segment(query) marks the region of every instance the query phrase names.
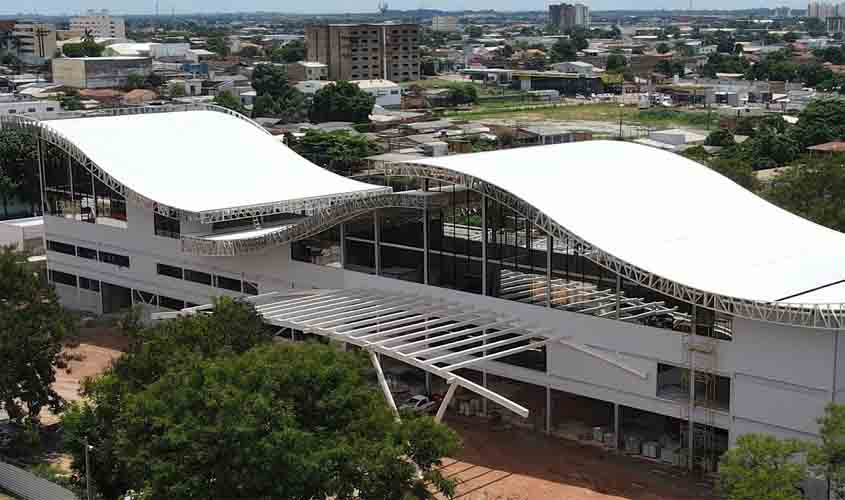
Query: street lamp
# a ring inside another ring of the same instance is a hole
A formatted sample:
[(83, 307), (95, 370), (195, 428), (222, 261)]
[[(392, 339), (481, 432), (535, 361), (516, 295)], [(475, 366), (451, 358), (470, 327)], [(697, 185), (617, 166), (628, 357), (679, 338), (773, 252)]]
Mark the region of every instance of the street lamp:
[(86, 436), (84, 446), (85, 471), (86, 477), (86, 488), (87, 500), (93, 500), (91, 482), (91, 471), (90, 464), (89, 451), (94, 449), (94, 447), (88, 444), (88, 440)]

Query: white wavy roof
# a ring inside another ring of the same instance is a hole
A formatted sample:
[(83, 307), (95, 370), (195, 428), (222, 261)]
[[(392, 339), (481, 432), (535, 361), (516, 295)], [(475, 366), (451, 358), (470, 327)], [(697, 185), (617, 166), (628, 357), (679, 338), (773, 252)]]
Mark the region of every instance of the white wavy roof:
[(680, 284), (721, 295), (764, 302), (777, 301), (806, 304), (845, 302), (845, 286), (836, 284), (845, 279), (845, 235), (823, 227), (778, 208), (708, 168), (678, 155), (637, 144), (611, 141), (591, 141), (416, 160), (412, 163), (441, 167), (476, 177), (522, 198), (568, 230), (601, 249), (637, 267)]
[(382, 192), (385, 188), (345, 178), (311, 163), (247, 121), (216, 111), (181, 111), (176, 112), (104, 117), (93, 117), (47, 121), (45, 125), (65, 136), (112, 177), (133, 191), (159, 203), (190, 212), (197, 212), (254, 206), (278, 202), (320, 198), (352, 193)]

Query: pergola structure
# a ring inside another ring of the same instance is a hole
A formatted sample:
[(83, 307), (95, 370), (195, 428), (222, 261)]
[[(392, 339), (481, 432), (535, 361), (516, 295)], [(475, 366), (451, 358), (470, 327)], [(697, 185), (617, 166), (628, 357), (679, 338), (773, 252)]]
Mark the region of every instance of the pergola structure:
[[(475, 367), (481, 363), (541, 347), (551, 341), (568, 339), (548, 329), (539, 329), (517, 318), (480, 310), (427, 297), (408, 294), (386, 294), (370, 290), (315, 290), (303, 292), (273, 292), (245, 299), (254, 303), (257, 311), (268, 324), (322, 336), (357, 346), (369, 352), (388, 403), (396, 411), (396, 406), (383, 374), (378, 355), (384, 355), (446, 379), (449, 388), (437, 412), (437, 420), (442, 419), (458, 385), (525, 417), (529, 415), (528, 409), (498, 394), (455, 373), (458, 369)], [(155, 319), (164, 319), (183, 314), (193, 314), (211, 309), (212, 305), (201, 305), (178, 312), (155, 314)]]

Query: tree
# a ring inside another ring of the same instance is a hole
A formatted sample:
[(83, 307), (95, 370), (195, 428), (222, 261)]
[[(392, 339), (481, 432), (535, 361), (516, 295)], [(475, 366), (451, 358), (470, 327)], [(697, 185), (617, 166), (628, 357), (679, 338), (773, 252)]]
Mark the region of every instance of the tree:
[(261, 51), (259, 47), (254, 45), (244, 45), (239, 52), (240, 56), (248, 58), (254, 58), (259, 57)]
[(449, 93), (450, 99), (453, 105), (459, 105), (476, 103), (478, 99), (477, 89), (475, 85), (471, 83), (464, 84), (454, 84), (449, 87)]
[(375, 103), (375, 98), (362, 90), (355, 84), (345, 81), (339, 81), (322, 88), (316, 92), (313, 98), (310, 114), (311, 120), (315, 122), (344, 121), (359, 123), (369, 122), (369, 116)]
[(289, 84), (287, 73), (283, 67), (271, 64), (261, 64), (254, 70), (252, 84), (256, 91), (256, 100), (253, 106), (253, 117), (260, 117), (265, 116), (278, 117), (286, 123), (299, 122), (307, 119), (309, 108), (304, 95), (297, 89)]
[(733, 134), (729, 131), (724, 129), (719, 129), (710, 133), (706, 139), (705, 144), (711, 146), (729, 147), (735, 145)]
[(56, 369), (65, 367), (61, 352), (64, 342), (72, 340), (76, 333), (76, 323), (73, 317), (60, 306), (55, 291), (40, 278), (35, 270), (26, 262), (26, 255), (15, 252), (8, 248), (2, 248), (0, 252), (0, 334), (0, 402), (13, 422), (38, 422), (41, 410), (46, 407), (57, 413), (63, 406), (62, 398), (52, 389)]
[(238, 98), (228, 91), (222, 91), (216, 95), (212, 102), (216, 105), (229, 109), (242, 114), (246, 114), (246, 111), (241, 104)]
[(624, 55), (618, 54), (611, 54), (607, 56), (606, 67), (606, 71), (611, 72), (621, 72), (627, 65), (627, 61)]
[(798, 487), (806, 476), (806, 466), (795, 459), (797, 455), (806, 449), (806, 445), (796, 440), (779, 440), (771, 435), (761, 434), (746, 434), (739, 437), (735, 446), (724, 454), (720, 463), (720, 487), (728, 500), (801, 500), (803, 496)]
[(840, 231), (845, 230), (845, 158), (835, 157), (812, 159), (791, 165), (773, 180), (764, 194), (770, 201), (784, 209), (827, 227)]
[(271, 53), (271, 61), (278, 63), (291, 63), (305, 60), (306, 56), (306, 46), (304, 41), (299, 40), (295, 40), (275, 49)]
[(79, 43), (70, 43), (62, 45), (62, 52), (65, 57), (100, 57), (104, 51), (105, 46), (98, 44), (91, 38), (89, 39), (85, 39)]
[(475, 39), (483, 37), (483, 30), (480, 26), (474, 25), (469, 25), (465, 27), (464, 31), (471, 39)]
[(671, 51), (671, 47), (666, 43), (660, 42), (656, 47), (656, 51), (660, 54), (665, 54)]
[(455, 486), (436, 471), (440, 458), (457, 450), (458, 442), (453, 432), (428, 417), (395, 420), (374, 382), (365, 357), (322, 344), (278, 344), (271, 342), (273, 330), (266, 328), (251, 306), (224, 298), (215, 305), (213, 316), (184, 317), (138, 331), (130, 350), (102, 376), (85, 384), (85, 392), (92, 400), (74, 406), (63, 418), (67, 443), (74, 457), (73, 468), (82, 468), (82, 445), (86, 436), (93, 440), (92, 469), (99, 494), (112, 500), (131, 488), (151, 498), (356, 498), (391, 499), (432, 498), (424, 483), (449, 495)]
[(663, 59), (658, 61), (654, 69), (655, 72), (670, 76), (676, 75), (683, 76), (685, 72), (685, 68), (684, 64), (676, 60)]
[(288, 79), (287, 72), (284, 67), (272, 64), (258, 64), (255, 69), (252, 76), (252, 85), (256, 92), (257, 96), (268, 95), (274, 98), (282, 97), (290, 91), (291, 87)]
[(809, 103), (799, 115), (799, 120), (792, 130), (792, 135), (802, 148), (822, 143), (845, 138), (845, 101), (838, 99), (815, 99)]
[(0, 197), (2, 201), (5, 215), (7, 212), (7, 205), (13, 196), (30, 204), (32, 213), (37, 213), (36, 207), (40, 202), (40, 182), (35, 164), (36, 156), (36, 150), (35, 139), (31, 134), (19, 129), (8, 127), (0, 129), (0, 181)]
[(127, 76), (126, 81), (124, 88), (127, 90), (131, 90), (136, 89), (145, 88), (146, 84), (146, 79), (144, 75), (137, 73), (132, 73)]
[(826, 406), (824, 416), (819, 419), (821, 440), (821, 444), (810, 451), (810, 464), (820, 472), (822, 477), (828, 478), (833, 498), (845, 498), (845, 405), (831, 403)]
[(171, 83), (168, 87), (170, 97), (172, 98), (183, 97), (187, 95), (186, 89), (184, 84), (180, 83)]
[(796, 42), (799, 38), (799, 36), (795, 33), (791, 31), (790, 31), (783, 35), (783, 40), (788, 43), (792, 43)]
[(556, 62), (575, 61), (577, 58), (577, 51), (571, 42), (567, 39), (559, 38), (552, 47), (550, 53), (550, 58), (552, 62)]
[(364, 158), (379, 152), (379, 148), (365, 137), (345, 131), (324, 132), (316, 130), (309, 130), (303, 138), (290, 143), (291, 147), (301, 155), (322, 166), (336, 172), (344, 174), (351, 174), (356, 167), (362, 164)]
[(216, 36), (207, 39), (206, 45), (208, 50), (216, 53), (221, 56), (225, 56), (229, 55), (229, 48), (227, 44), (225, 39), (221, 36)]

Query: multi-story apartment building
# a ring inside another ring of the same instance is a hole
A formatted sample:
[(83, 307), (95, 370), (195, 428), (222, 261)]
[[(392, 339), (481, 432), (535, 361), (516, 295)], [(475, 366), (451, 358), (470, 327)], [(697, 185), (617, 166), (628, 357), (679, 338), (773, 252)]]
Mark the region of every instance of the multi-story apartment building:
[(328, 80), (355, 80), (384, 79), (394, 81), (405, 81), (418, 80), (420, 76), (419, 35), (419, 26), (415, 24), (342, 24), (314, 25), (306, 27), (307, 60), (320, 62), (328, 65)]
[(102, 57), (64, 58), (55, 58), (52, 63), (53, 81), (69, 87), (80, 89), (112, 88), (125, 86), (129, 76), (135, 74), (147, 77), (152, 71), (152, 60), (148, 57), (118, 56), (106, 56)]
[[(845, 255), (845, 236), (777, 208), (702, 165), (672, 153), (625, 142), (591, 141), (432, 158), (385, 166), (367, 183), (340, 177), (301, 158), (248, 119), (219, 108), (180, 106), (180, 110), (158, 107), (139, 113), (38, 122), (18, 117), (2, 117), (2, 124), (39, 132), (48, 274), (65, 306), (97, 313), (115, 313), (135, 304), (148, 312), (172, 311), (209, 303), (216, 296), (238, 296), (253, 302), (265, 321), (296, 337), (317, 335), (356, 345), (419, 374), (427, 389), (461, 399), (461, 412), (486, 415), (495, 411), (511, 423), (712, 472), (718, 456), (742, 434), (756, 432), (813, 440), (819, 438), (818, 418), (828, 403), (845, 401), (844, 288), (840, 267)], [(389, 183), (402, 178), (402, 192), (394, 192)]]
[(590, 23), (590, 11), (589, 7), (583, 4), (569, 4), (564, 3), (560, 4), (553, 4), (549, 6), (549, 23), (556, 26), (562, 31), (566, 31), (578, 27), (589, 29)]
[(458, 18), (455, 16), (432, 16), (432, 30), (440, 32), (457, 32), (458, 28)]
[(827, 19), (833, 17), (841, 17), (845, 16), (845, 3), (831, 3), (812, 0), (808, 4), (808, 17), (813, 18)]
[(19, 21), (15, 23), (10, 42), (12, 49), (23, 62), (29, 64), (42, 64), (52, 59), (55, 55), (57, 51), (56, 36), (56, 31), (55, 26), (51, 24), (23, 21)]
[(70, 23), (70, 31), (82, 34), (89, 33), (97, 38), (107, 38), (126, 39), (125, 22), (122, 17), (114, 17), (110, 15), (107, 10), (98, 11), (90, 10), (85, 15), (71, 18)]

